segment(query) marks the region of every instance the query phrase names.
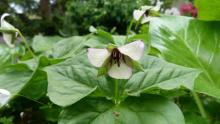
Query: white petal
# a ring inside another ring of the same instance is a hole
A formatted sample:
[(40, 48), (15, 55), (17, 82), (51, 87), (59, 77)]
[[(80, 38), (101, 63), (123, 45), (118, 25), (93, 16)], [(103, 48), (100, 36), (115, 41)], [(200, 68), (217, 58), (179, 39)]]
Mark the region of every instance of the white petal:
[[(10, 15), (7, 13), (6, 13), (2, 15), (1, 18), (1, 28), (7, 29), (11, 30), (9, 29), (15, 29), (15, 27), (3, 19), (8, 16)], [(3, 33), (3, 38), (7, 45), (12, 48), (14, 47), (14, 44), (11, 43), (12, 41), (13, 34), (5, 33)]]
[(12, 39), (13, 35), (11, 34), (3, 33), (3, 38), (5, 42), (8, 46), (12, 48), (16, 46), (10, 42), (12, 42)]
[(9, 16), (11, 14), (5, 13), (1, 16), (1, 23), (3, 21), (5, 17)]
[(127, 65), (123, 62), (121, 62), (119, 68), (117, 64), (113, 64), (109, 70), (108, 73), (110, 77), (117, 79), (129, 79), (131, 77), (132, 73), (132, 68)]
[(10, 92), (4, 89), (0, 89), (0, 106), (1, 106), (5, 105), (8, 101), (10, 97)]
[(136, 21), (139, 21), (142, 16), (144, 15), (145, 11), (139, 10), (134, 10), (133, 12), (133, 16)]
[(143, 24), (151, 21), (149, 20), (152, 20), (152, 17), (150, 16), (145, 16), (145, 14), (142, 20), (141, 19), (141, 24)]
[(131, 43), (130, 43), (118, 48), (121, 53), (128, 56), (132, 59), (134, 60), (138, 60), (143, 56), (144, 52), (144, 43), (140, 40), (136, 40), (138, 41), (135, 41)]
[(7, 29), (15, 29), (15, 27), (6, 21), (5, 20), (4, 18), (10, 15), (7, 13), (6, 13), (2, 15), (1, 18), (1, 27)]
[(107, 49), (102, 49), (88, 48), (88, 50), (87, 55), (90, 62), (90, 63), (96, 67), (101, 67), (102, 65), (105, 61), (110, 55), (110, 54)]

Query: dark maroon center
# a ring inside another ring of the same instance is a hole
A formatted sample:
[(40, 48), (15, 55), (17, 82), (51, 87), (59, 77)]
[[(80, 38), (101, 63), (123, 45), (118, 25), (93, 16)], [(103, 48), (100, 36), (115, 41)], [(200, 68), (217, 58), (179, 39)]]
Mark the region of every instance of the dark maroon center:
[(125, 56), (116, 48), (115, 47), (112, 51), (110, 58), (110, 65), (115, 64), (119, 65), (117, 66), (120, 67), (121, 61), (124, 61), (125, 63)]
[(146, 16), (149, 16), (150, 12), (150, 10), (147, 10), (145, 13)]

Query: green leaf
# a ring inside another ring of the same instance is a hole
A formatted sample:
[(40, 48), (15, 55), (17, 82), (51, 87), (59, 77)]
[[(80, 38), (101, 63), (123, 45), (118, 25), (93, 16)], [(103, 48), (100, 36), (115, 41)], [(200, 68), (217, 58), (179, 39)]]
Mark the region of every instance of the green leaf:
[(0, 87), (1, 89), (5, 89), (9, 91), (10, 92), (12, 96), (10, 97), (12, 98), (18, 94), (31, 78), (32, 72), (33, 71), (30, 71), (26, 65), (21, 64), (17, 64), (17, 65), (10, 66), (2, 69), (0, 71)]
[(74, 37), (67, 38), (60, 41), (53, 45), (52, 52), (52, 56), (55, 58), (63, 59), (66, 58), (71, 57), (81, 52), (83, 47), (85, 47), (85, 44), (84, 43), (86, 42), (87, 38), (86, 36), (72, 36)]
[(108, 43), (104, 38), (94, 35), (93, 35), (89, 37), (84, 44), (86, 46), (92, 48), (106, 48), (108, 44)]
[(88, 63), (87, 58), (85, 55), (79, 55), (77, 56), (72, 58), (58, 64), (50, 66), (46, 68), (45, 69), (47, 73), (48, 77), (48, 95), (51, 101), (58, 105), (63, 106), (68, 106), (76, 102), (85, 97), (94, 91), (97, 87), (97, 83), (105, 83), (106, 79), (103, 77), (97, 77), (97, 70), (91, 67), (92, 66)]
[(219, 47), (220, 43), (220, 31), (218, 27), (220, 26), (220, 22), (212, 21), (209, 22), (205, 21), (201, 21), (194, 19), (186, 17), (175, 17), (170, 16), (166, 17), (156, 18), (150, 24), (151, 39), (152, 45), (160, 51), (165, 59), (171, 62), (188, 67), (200, 69), (203, 72), (196, 81), (195, 86), (195, 90), (202, 93), (219, 98), (220, 98), (220, 68), (219, 64), (220, 58), (220, 51)]
[(63, 39), (64, 38), (62, 38), (58, 36), (46, 36), (38, 35), (34, 37), (33, 40), (32, 46), (35, 52), (44, 52), (51, 49), (52, 48), (54, 44)]
[(47, 87), (47, 77), (46, 73), (42, 71), (37, 69), (34, 73), (31, 78), (21, 90), (19, 94), (23, 96), (27, 97), (31, 99), (37, 100), (38, 99), (45, 95), (46, 95)]
[(198, 18), (204, 20), (220, 20), (220, 1), (218, 0), (212, 0), (210, 1), (206, 0), (195, 0), (195, 4), (198, 11)]
[(149, 41), (149, 36), (145, 34), (137, 34), (133, 36), (128, 38), (128, 42), (132, 42), (136, 40), (141, 40), (145, 42), (146, 43), (150, 42)]
[(172, 102), (162, 97), (156, 96), (152, 95), (154, 96), (150, 96), (138, 98), (130, 98), (125, 101), (119, 105), (115, 105), (112, 103), (104, 99), (89, 99), (83, 100), (80, 102), (70, 107), (65, 108), (61, 113), (58, 124), (118, 124), (173, 124), (185, 124), (184, 122), (184, 118), (179, 108)]
[(4, 45), (0, 44), (0, 68), (11, 63), (12, 62), (12, 58), (11, 49), (8, 47)]
[(169, 63), (159, 58), (158, 58), (151, 56), (144, 56), (140, 61), (142, 65), (143, 69), (143, 71), (135, 73), (127, 82), (125, 85), (125, 92), (129, 95), (138, 95), (143, 92), (147, 92), (151, 91), (151, 89), (159, 88), (165, 90), (180, 89), (178, 88), (184, 87), (189, 89), (193, 89), (194, 83), (194, 81), (199, 74), (200, 73), (198, 70), (184, 67)]
[(61, 107), (60, 107), (53, 105), (43, 105), (45, 106), (41, 106), (40, 109), (40, 110), (44, 117), (47, 121), (56, 122), (58, 121), (58, 118), (61, 111), (62, 110)]
[(188, 113), (183, 114), (186, 116), (184, 116), (186, 121), (186, 124), (209, 124), (208, 121), (209, 120), (205, 120), (207, 119), (200, 117), (202, 116), (196, 115), (198, 114), (188, 112)]
[(114, 40), (111, 34), (101, 29), (98, 29), (97, 32), (98, 35), (104, 38), (110, 43), (114, 43)]
[[(112, 44), (111, 42), (107, 42), (109, 41), (104, 38), (99, 36), (93, 35), (88, 39), (87, 40), (85, 43), (85, 46), (93, 48), (107, 48), (109, 44)], [(125, 44), (125, 39), (126, 37), (122, 35), (114, 35), (112, 36), (114, 41), (114, 42), (113, 44), (119, 46), (121, 46)]]
[[(68, 106), (76, 102), (94, 92), (94, 94), (99, 94), (98, 96), (104, 97), (108, 97), (109, 99), (113, 98), (114, 92), (114, 80), (106, 76), (97, 76), (98, 72), (88, 61), (88, 57), (84, 54), (82, 55), (80, 54), (65, 61), (55, 65), (45, 68), (46, 72), (47, 72), (49, 85), (48, 86), (48, 95), (52, 102), (58, 105), (63, 106)], [(189, 68), (183, 67), (168, 63), (161, 59), (155, 57), (149, 56), (144, 56), (141, 61), (144, 71), (135, 73), (129, 80), (119, 80), (120, 88), (119, 92), (122, 99), (128, 95), (138, 95), (143, 92), (147, 92), (153, 88), (161, 88), (165, 90), (176, 89), (176, 88), (185, 87), (191, 89), (193, 88), (194, 80), (200, 72), (196, 70)]]

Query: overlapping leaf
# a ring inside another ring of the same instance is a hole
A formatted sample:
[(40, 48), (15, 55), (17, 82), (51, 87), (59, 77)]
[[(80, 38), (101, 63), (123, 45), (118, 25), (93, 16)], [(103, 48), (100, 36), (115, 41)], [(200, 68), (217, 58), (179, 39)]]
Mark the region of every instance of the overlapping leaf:
[[(72, 104), (76, 102), (85, 97), (91, 93), (97, 88), (95, 94), (104, 97), (112, 98), (114, 94), (114, 80), (108, 77), (103, 76), (97, 77), (97, 70), (89, 63), (86, 55), (78, 55), (61, 63), (46, 68), (45, 70), (47, 71), (49, 84), (48, 89), (48, 95), (52, 101), (56, 104), (63, 106), (67, 106)], [(192, 89), (194, 83), (194, 79), (196, 78), (199, 73), (197, 70), (183, 67), (168, 63), (161, 59), (155, 57), (149, 56), (144, 56), (141, 62), (144, 68), (144, 72), (138, 72), (133, 75), (129, 80), (119, 80), (120, 86), (120, 91), (121, 97), (125, 97), (128, 95), (138, 95), (141, 93), (146, 92), (152, 88), (160, 88), (166, 90), (174, 89), (179, 88), (182, 86), (187, 88)]]
[(212, 21), (209, 22), (205, 21), (200, 21), (195, 19), (184, 17), (164, 17), (160, 18), (156, 18), (151, 22), (150, 27), (151, 37), (151, 41), (154, 47), (155, 47), (162, 52), (162, 56), (167, 60), (177, 64), (202, 70), (203, 72), (199, 77), (196, 82), (195, 89), (200, 92), (219, 98), (220, 98), (220, 68), (219, 64), (220, 58), (220, 51), (219, 47), (220, 43), (220, 30), (218, 27), (220, 26), (220, 22)]
[(38, 35), (34, 37), (33, 40), (32, 46), (35, 52), (44, 52), (51, 49), (52, 48), (54, 44), (63, 39), (64, 38), (62, 38), (58, 36), (46, 36)]
[(205, 0), (195, 0), (195, 4), (198, 11), (198, 18), (204, 20), (220, 20), (220, 12), (219, 14), (220, 9), (219, 4), (220, 6), (220, 1), (218, 0), (213, 0), (209, 1)]
[(184, 118), (181, 112), (177, 106), (173, 103), (166, 99), (158, 96), (152, 96), (142, 97), (141, 99), (137, 98), (130, 98), (125, 101), (119, 105), (115, 105), (110, 102), (103, 99), (83, 100), (75, 105), (65, 108), (61, 113), (59, 121), (59, 124), (114, 124), (118, 124), (116, 123), (123, 124), (185, 124), (184, 122)]

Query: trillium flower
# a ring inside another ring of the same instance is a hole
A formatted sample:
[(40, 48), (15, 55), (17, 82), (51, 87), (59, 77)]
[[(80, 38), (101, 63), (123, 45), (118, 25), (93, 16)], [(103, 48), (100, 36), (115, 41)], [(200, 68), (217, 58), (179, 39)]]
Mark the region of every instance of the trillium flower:
[(152, 18), (152, 16), (154, 16), (154, 14), (158, 12), (160, 9), (161, 4), (156, 5), (158, 6), (142, 6), (141, 9), (137, 9), (133, 11), (133, 14), (134, 20), (139, 21), (140, 21), (141, 25), (142, 24), (149, 22)]
[(10, 92), (9, 91), (4, 89), (0, 89), (0, 107), (6, 104), (8, 101), (10, 97)]
[[(6, 43), (9, 47), (13, 48), (14, 46), (13, 42), (15, 37), (16, 37), (17, 33), (16, 32), (6, 33), (4, 32), (3, 34), (3, 38)], [(1, 27), (2, 29), (11, 30), (16, 30), (16, 28), (12, 25), (6, 21), (5, 22), (5, 17), (9, 16), (9, 14), (8, 13), (4, 13), (1, 17)]]
[(90, 63), (96, 67), (103, 67), (103, 66), (107, 68), (107, 72), (110, 77), (117, 79), (127, 79), (131, 77), (132, 73), (132, 62), (135, 61), (135, 62), (139, 60), (142, 57), (144, 53), (144, 44), (142, 41), (138, 40), (136, 41), (135, 41), (120, 47), (113, 47), (104, 49), (88, 48), (88, 50), (87, 55), (90, 62)]

